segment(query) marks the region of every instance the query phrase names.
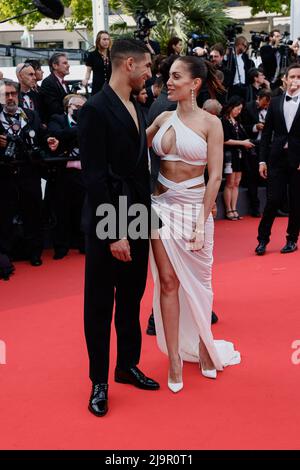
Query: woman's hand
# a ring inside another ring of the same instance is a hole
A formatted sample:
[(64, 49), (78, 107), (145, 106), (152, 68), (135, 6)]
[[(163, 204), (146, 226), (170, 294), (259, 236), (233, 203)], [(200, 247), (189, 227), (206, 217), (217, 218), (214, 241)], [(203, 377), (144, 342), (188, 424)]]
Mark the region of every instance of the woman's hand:
[(198, 251), (202, 249), (204, 245), (204, 231), (200, 230), (202, 231), (196, 229), (192, 234), (190, 241), (187, 243), (186, 244), (186, 249), (190, 251)]
[(249, 139), (245, 139), (247, 140), (242, 141), (242, 145), (247, 149), (251, 149), (251, 148), (255, 147), (255, 143), (254, 145)]

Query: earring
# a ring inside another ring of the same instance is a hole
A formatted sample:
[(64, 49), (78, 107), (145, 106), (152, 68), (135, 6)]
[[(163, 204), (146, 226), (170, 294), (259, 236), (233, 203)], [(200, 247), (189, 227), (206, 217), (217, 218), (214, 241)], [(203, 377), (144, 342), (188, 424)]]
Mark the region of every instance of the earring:
[(194, 112), (196, 108), (196, 104), (195, 95), (194, 89), (191, 89), (191, 93), (192, 105), (192, 109)]

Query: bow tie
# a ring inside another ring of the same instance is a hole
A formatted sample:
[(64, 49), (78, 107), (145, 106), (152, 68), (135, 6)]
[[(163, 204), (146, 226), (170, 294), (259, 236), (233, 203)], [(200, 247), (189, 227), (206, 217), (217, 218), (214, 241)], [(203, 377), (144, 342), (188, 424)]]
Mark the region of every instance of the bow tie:
[(298, 100), (298, 96), (292, 97), (288, 95), (287, 94), (285, 100), (288, 102), (292, 100), (295, 102), (299, 101)]

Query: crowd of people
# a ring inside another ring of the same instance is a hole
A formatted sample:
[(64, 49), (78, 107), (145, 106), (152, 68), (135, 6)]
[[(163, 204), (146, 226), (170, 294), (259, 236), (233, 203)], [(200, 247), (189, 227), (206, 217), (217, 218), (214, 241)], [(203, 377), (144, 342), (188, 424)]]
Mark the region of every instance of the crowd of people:
[[(157, 390), (160, 384), (146, 376), (137, 368), (141, 351), (140, 304), (147, 280), (149, 238), (151, 234), (151, 263), (155, 286), (154, 291), (152, 327), (155, 323), (159, 346), (169, 357), (168, 388), (176, 394), (183, 388), (182, 370), (183, 360), (198, 362), (204, 377), (213, 378), (226, 366), (240, 363), (240, 356), (231, 343), (213, 340), (211, 329), (212, 315), (212, 297), (211, 278), (213, 241), (213, 212), (222, 177), (225, 183), (223, 194), (226, 218), (231, 221), (242, 220), (237, 208), (240, 181), (244, 177), (248, 188), (250, 213), (254, 217), (261, 217), (258, 185), (267, 178), (267, 203), (259, 225), (257, 255), (263, 255), (270, 238), (272, 225), (288, 187), (289, 193), (289, 219), (286, 244), (280, 252), (290, 253), (296, 250), (299, 232), (300, 124), (300, 65), (292, 47), (285, 59), (286, 70), (282, 69), (279, 31), (270, 32), (270, 44), (262, 48), (262, 64), (257, 68), (247, 53), (249, 45), (245, 36), (239, 36), (228, 50), (222, 44), (195, 48), (193, 56), (182, 56), (182, 40), (173, 37), (168, 44), (168, 56), (161, 55), (157, 43), (130, 39), (116, 40), (110, 50), (110, 35), (102, 30), (97, 37), (95, 51), (88, 54), (83, 85), (87, 86), (93, 71), (92, 96), (87, 102), (85, 96), (71, 93), (66, 81), (70, 66), (66, 53), (54, 53), (49, 60), (50, 75), (42, 81), (41, 65), (35, 60), (28, 60), (15, 68), (18, 83), (4, 78), (0, 81), (0, 262), (13, 259), (17, 227), (22, 226), (25, 255), (34, 267), (42, 264), (44, 213), (52, 217), (52, 241), (55, 260), (63, 259), (72, 247), (86, 254), (85, 295), (85, 332), (90, 362), (90, 378), (93, 385), (88, 407), (95, 416), (107, 414), (110, 332), (114, 301), (118, 348), (115, 380), (149, 390)], [(116, 223), (114, 232), (101, 239), (99, 228), (105, 215), (99, 209), (103, 203), (113, 206), (120, 224), (118, 199), (125, 196), (130, 207), (141, 203), (150, 214), (155, 213), (159, 225), (155, 228), (149, 224), (145, 237), (135, 238)], [(179, 226), (173, 212), (176, 205), (190, 204), (196, 211), (185, 212)], [(8, 278), (14, 268), (9, 264), (3, 277)], [(41, 178), (46, 179), (46, 189), (42, 198)], [(181, 232), (186, 226), (190, 228), (188, 235)]]

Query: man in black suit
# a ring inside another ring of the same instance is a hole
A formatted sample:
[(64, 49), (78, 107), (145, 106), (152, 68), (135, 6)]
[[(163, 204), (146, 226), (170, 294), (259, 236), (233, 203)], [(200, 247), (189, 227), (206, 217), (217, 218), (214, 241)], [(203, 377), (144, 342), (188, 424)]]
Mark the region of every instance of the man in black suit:
[[(140, 303), (146, 285), (148, 261), (148, 236), (134, 239), (130, 236), (126, 217), (133, 204), (141, 204), (150, 212), (150, 180), (148, 168), (146, 137), (141, 112), (131, 93), (138, 94), (151, 74), (151, 57), (147, 48), (142, 42), (131, 39), (115, 41), (111, 51), (112, 75), (109, 84), (105, 84), (101, 92), (94, 95), (82, 109), (79, 121), (80, 153), (84, 180), (87, 195), (83, 211), (83, 226), (86, 236), (85, 312), (85, 332), (90, 362), (90, 378), (92, 382), (92, 391), (89, 402), (89, 410), (96, 416), (106, 415), (108, 408), (108, 380), (110, 337), (113, 308), (115, 300), (115, 323), (117, 335), (117, 363), (115, 371), (115, 382), (128, 383), (143, 389), (154, 390), (159, 389), (159, 384), (145, 376), (137, 367), (140, 358), (141, 344), (141, 332), (139, 320)], [(104, 216), (99, 218), (96, 214), (111, 212), (111, 208), (117, 216), (108, 221), (108, 232), (102, 233), (106, 224)], [(127, 201), (125, 209), (120, 209), (120, 196)]]
[(287, 181), (289, 185), (289, 197), (290, 207), (286, 245), (282, 248), (281, 253), (290, 253), (296, 251), (300, 224), (300, 105), (300, 64), (293, 64), (287, 69), (286, 76), (287, 91), (285, 95), (272, 99), (266, 118), (260, 146), (260, 162), (259, 171), (261, 176), (267, 179), (267, 202), (258, 231), (258, 238), (259, 244), (255, 250), (258, 255), (263, 255), (270, 238), (271, 229), (285, 189)]
[(254, 217), (260, 217), (260, 202), (258, 196), (259, 174), (259, 148), (263, 129), (267, 112), (271, 98), (271, 91), (262, 89), (258, 91), (257, 99), (251, 102), (247, 103), (243, 115), (243, 123), (247, 134), (255, 144), (255, 147), (249, 151), (245, 152), (245, 158), (244, 162), (245, 166), (245, 174), (247, 182), (248, 194), (250, 206), (250, 214)]
[[(3, 107), (0, 113), (0, 161), (5, 164), (0, 166), (0, 212), (1, 216), (0, 233), (0, 248), (2, 252), (11, 255), (13, 239), (13, 219), (15, 215), (20, 213), (23, 221), (24, 234), (29, 260), (34, 267), (42, 264), (41, 255), (43, 248), (41, 179), (38, 166), (29, 160), (27, 149), (25, 141), (29, 144), (28, 137), (28, 131), (34, 131), (36, 136), (34, 143), (40, 146), (46, 145), (46, 134), (40, 123), (37, 113), (29, 109), (21, 109), (18, 102), (19, 88), (18, 84), (10, 80), (5, 79), (0, 85), (0, 101)], [(11, 147), (12, 155), (6, 155)], [(16, 143), (15, 147), (10, 145), (14, 140)]]
[(39, 114), (40, 110), (40, 102), (38, 93), (34, 90), (36, 86), (36, 76), (34, 68), (28, 63), (20, 63), (16, 68), (16, 73), (20, 86), (19, 102), (21, 107), (24, 109), (29, 109), (35, 111)]
[(281, 71), (286, 68), (289, 64), (291, 56), (291, 50), (288, 45), (279, 46), (282, 39), (282, 35), (280, 31), (275, 29), (276, 30), (271, 31), (269, 38), (269, 44), (261, 47), (260, 52), (264, 73), (267, 79), (270, 83), (272, 89), (278, 87), (278, 82), (279, 76)]
[(249, 45), (247, 39), (243, 36), (239, 36), (235, 39), (235, 43), (233, 48), (229, 50), (224, 61), (225, 67), (230, 72), (229, 89), (228, 91), (229, 97), (236, 95), (241, 97), (245, 99), (246, 97), (247, 86), (249, 85), (249, 81), (248, 74), (249, 70), (255, 66), (254, 62), (248, 56), (247, 52)]
[(79, 112), (87, 100), (84, 96), (70, 94), (65, 100), (65, 113), (62, 115), (53, 115), (48, 126), (48, 131), (50, 135), (56, 137), (59, 141), (59, 146), (57, 152), (59, 156), (63, 155), (70, 160), (65, 162), (61, 162), (57, 165), (56, 170), (47, 181), (47, 196), (55, 218), (55, 225), (53, 231), (53, 236), (54, 254), (53, 259), (57, 260), (65, 257), (71, 247), (77, 247), (80, 252), (84, 252), (84, 244), (83, 235), (80, 229), (80, 224), (81, 214), (85, 193), (82, 178), (81, 164), (79, 155), (78, 130), (77, 124)]
[(48, 122), (53, 114), (63, 114), (64, 112), (63, 100), (66, 95), (70, 93), (69, 88), (64, 79), (69, 73), (70, 64), (69, 64), (67, 55), (63, 53), (54, 53), (49, 60), (49, 66), (51, 73), (48, 77), (43, 80), (40, 90), (40, 94), (42, 105), (42, 114), (43, 122)]

